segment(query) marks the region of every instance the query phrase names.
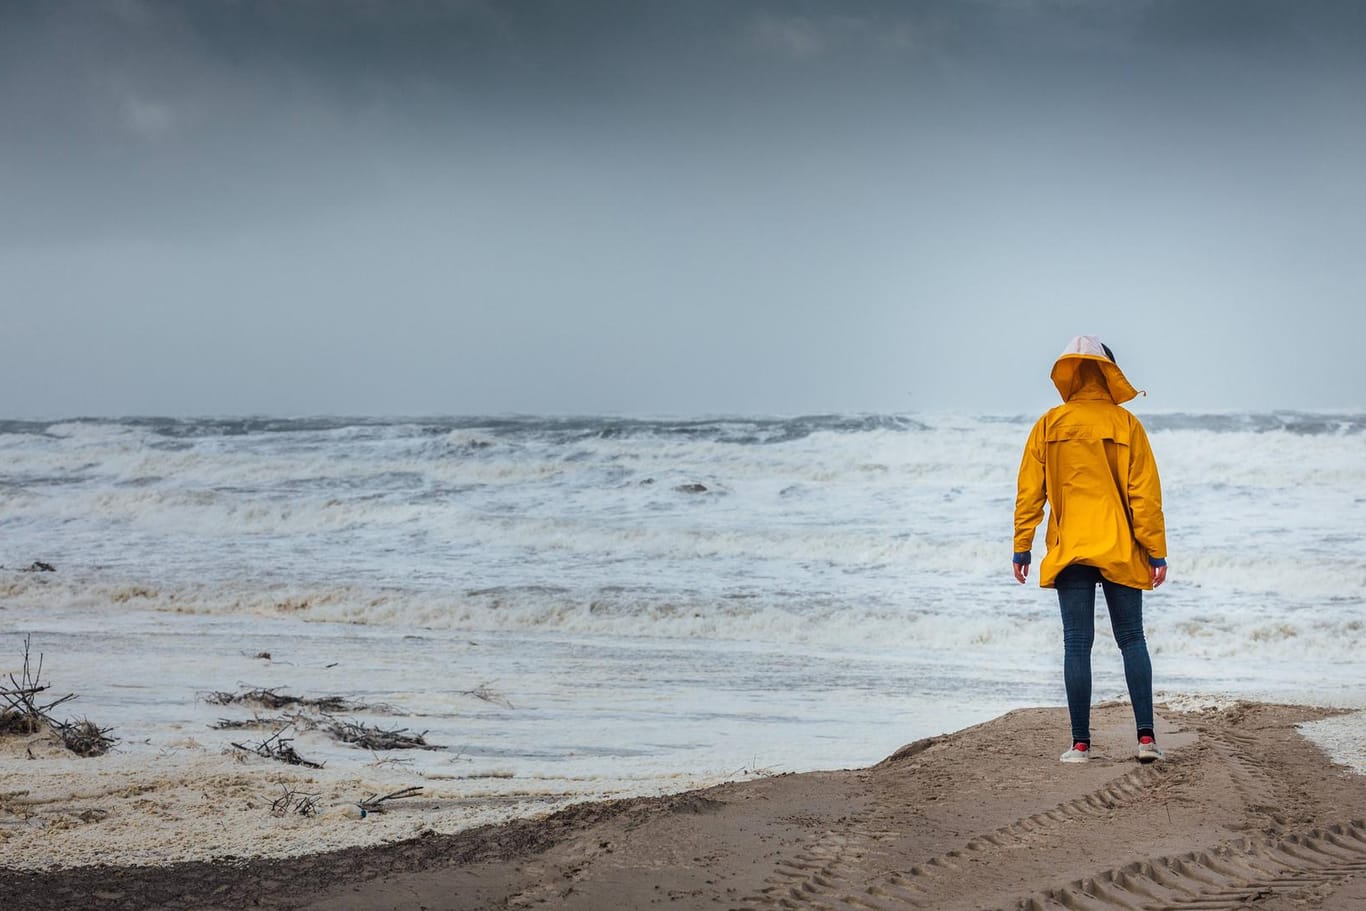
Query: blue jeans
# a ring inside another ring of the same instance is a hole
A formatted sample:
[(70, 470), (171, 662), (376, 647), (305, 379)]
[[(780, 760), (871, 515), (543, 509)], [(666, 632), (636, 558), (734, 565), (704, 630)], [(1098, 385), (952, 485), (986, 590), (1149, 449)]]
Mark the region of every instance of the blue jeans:
[(1091, 651), (1095, 635), (1095, 603), (1097, 582), (1102, 586), (1115, 638), (1123, 657), (1126, 679), (1137, 729), (1153, 729), (1152, 684), (1152, 669), (1143, 629), (1142, 590), (1107, 581), (1095, 567), (1073, 564), (1060, 572), (1055, 583), (1063, 622), (1064, 640), (1064, 680), (1067, 694), (1073, 741), (1089, 741), (1089, 721), (1092, 685), (1091, 668)]

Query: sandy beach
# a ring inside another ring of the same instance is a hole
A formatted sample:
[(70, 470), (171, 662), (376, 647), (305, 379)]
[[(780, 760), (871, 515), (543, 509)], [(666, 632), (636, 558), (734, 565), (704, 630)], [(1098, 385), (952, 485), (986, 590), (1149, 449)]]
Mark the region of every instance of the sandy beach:
[[(1131, 756), (1128, 706), (1098, 706), (1094, 720), (1096, 757), (1089, 764), (1066, 766), (1055, 761), (1066, 713), (1060, 708), (1022, 709), (963, 731), (910, 744), (871, 768), (762, 777), (669, 796), (594, 802), (449, 835), (429, 832), (392, 843), (274, 859), (242, 857), (163, 865), (97, 866), (0, 871), (0, 894), (5, 908), (290, 908), (335, 909), (631, 908), (1084, 909), (1360, 909), (1366, 899), (1366, 776), (1332, 761), (1297, 728), (1339, 714), (1329, 709), (1245, 702), (1190, 711), (1161, 711), (1159, 734), (1169, 761), (1141, 766)], [(93, 834), (140, 798), (134, 787), (122, 795), (107, 789), (104, 813), (65, 827)], [(10, 817), (25, 812), (22, 797), (9, 792), (3, 809)]]

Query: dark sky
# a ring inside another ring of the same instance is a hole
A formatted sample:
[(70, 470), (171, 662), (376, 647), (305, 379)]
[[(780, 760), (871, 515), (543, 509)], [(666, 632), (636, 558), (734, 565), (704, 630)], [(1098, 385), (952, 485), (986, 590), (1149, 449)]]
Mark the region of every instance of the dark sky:
[(1052, 403), (1048, 366), (1072, 334), (1101, 334), (1147, 398), (1139, 410), (1366, 408), (1366, 54), (1366, 4), (1243, 0), (957, 0), (953, 2), (467, 2), (352, 0), (293, 2), (5, 2), (0, 22), (0, 417), (160, 414), (701, 413), (911, 411), (1031, 412)]

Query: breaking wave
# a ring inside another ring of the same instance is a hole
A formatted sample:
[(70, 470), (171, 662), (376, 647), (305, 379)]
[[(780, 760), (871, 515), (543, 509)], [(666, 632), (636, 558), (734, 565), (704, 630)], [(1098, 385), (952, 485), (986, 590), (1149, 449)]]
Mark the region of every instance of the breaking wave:
[[(0, 549), (5, 599), (205, 613), (287, 613), (318, 621), (460, 629), (549, 630), (590, 635), (734, 639), (861, 646), (1051, 648), (1056, 633), (1048, 595), (1007, 582), (1015, 470), (1031, 417), (817, 415), (792, 418), (665, 419), (488, 417), (428, 419), (158, 419), (0, 422)], [(1359, 614), (1366, 580), (1366, 415), (1277, 413), (1145, 416), (1163, 474), (1173, 569), (1170, 586), (1153, 597), (1150, 625), (1157, 648), (1191, 656), (1346, 655), (1360, 638)], [(36, 559), (57, 565), (57, 574), (17, 574)]]

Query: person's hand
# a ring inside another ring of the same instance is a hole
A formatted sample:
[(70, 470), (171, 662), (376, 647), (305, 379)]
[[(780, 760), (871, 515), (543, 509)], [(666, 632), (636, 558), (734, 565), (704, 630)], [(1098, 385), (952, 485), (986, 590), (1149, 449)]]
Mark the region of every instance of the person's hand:
[(1164, 583), (1167, 575), (1167, 565), (1150, 567), (1152, 585), (1155, 590)]
[(1021, 584), (1025, 583), (1027, 578), (1030, 564), (1024, 563), (1012, 563), (1013, 570), (1015, 578)]

